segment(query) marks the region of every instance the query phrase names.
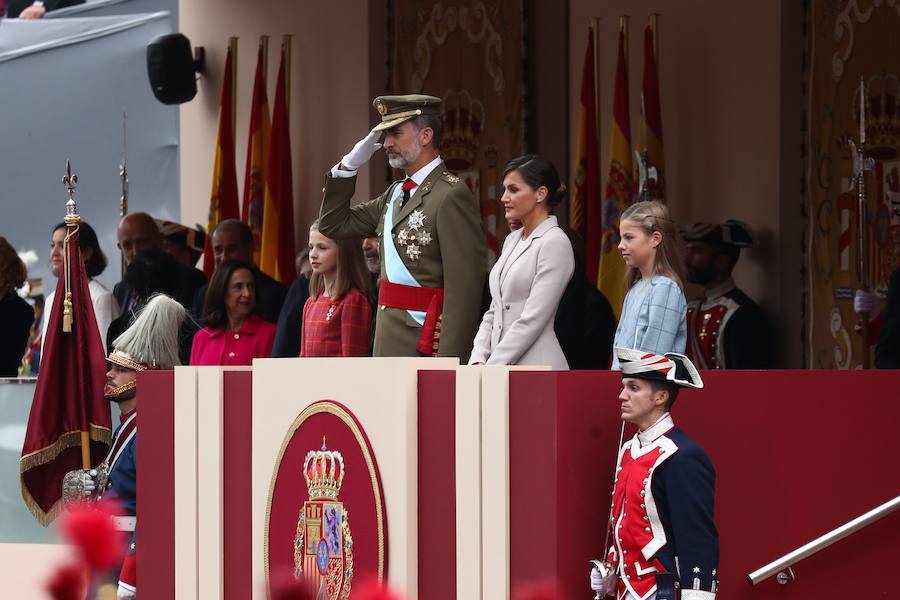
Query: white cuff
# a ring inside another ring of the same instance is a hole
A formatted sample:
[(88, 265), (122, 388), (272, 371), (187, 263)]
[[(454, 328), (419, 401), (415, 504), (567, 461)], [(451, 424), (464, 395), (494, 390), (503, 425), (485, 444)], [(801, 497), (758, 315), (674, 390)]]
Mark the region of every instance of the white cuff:
[(344, 170), (340, 169), (341, 163), (337, 163), (331, 170), (332, 177), (344, 178), (355, 177), (357, 174), (357, 170)]
[(703, 591), (699, 590), (681, 589), (681, 600), (715, 600), (715, 593), (711, 592)]

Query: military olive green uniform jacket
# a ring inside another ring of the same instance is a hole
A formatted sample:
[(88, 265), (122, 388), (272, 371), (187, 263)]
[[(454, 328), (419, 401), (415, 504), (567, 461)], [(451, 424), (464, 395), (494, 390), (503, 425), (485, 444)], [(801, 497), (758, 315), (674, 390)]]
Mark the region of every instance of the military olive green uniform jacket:
[[(449, 173), (441, 163), (426, 177), (401, 210), (395, 205), (393, 223), (385, 224), (385, 214), (394, 189), (403, 182), (394, 182), (379, 198), (351, 207), (350, 202), (355, 190), (356, 177), (340, 178), (327, 175), (320, 215), (320, 233), (334, 239), (378, 237), (382, 244), (381, 259), (381, 275), (386, 277), (385, 264), (384, 237), (390, 235), (401, 258), (412, 276), (423, 286), (444, 288), (444, 305), (438, 355), (459, 357), (464, 365), (468, 360), (480, 319), (481, 301), (486, 272), (486, 245), (480, 222), (480, 210), (469, 189), (459, 178)], [(374, 356), (419, 356), (416, 348), (422, 328), (405, 310), (378, 305), (374, 351)], [(430, 233), (430, 241), (415, 244), (419, 254), (400, 243), (410, 231), (409, 217), (414, 214), (425, 219), (417, 231)]]

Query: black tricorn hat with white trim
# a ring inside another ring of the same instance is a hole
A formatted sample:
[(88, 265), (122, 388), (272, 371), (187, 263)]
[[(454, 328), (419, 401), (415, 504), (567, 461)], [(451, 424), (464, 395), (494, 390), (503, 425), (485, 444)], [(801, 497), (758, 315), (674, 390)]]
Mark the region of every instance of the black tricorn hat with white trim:
[(635, 349), (622, 348), (616, 347), (615, 351), (619, 361), (623, 377), (630, 377), (671, 383), (680, 386), (701, 389), (704, 385), (699, 373), (688, 357), (677, 353), (668, 353), (660, 355)]

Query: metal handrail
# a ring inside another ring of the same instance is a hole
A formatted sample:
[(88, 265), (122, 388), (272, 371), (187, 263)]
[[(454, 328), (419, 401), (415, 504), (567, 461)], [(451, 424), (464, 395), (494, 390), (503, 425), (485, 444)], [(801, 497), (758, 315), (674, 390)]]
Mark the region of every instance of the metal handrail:
[(825, 534), (748, 574), (748, 578), (751, 584), (755, 585), (777, 574), (793, 565), (891, 513), (900, 508), (900, 495), (880, 505)]

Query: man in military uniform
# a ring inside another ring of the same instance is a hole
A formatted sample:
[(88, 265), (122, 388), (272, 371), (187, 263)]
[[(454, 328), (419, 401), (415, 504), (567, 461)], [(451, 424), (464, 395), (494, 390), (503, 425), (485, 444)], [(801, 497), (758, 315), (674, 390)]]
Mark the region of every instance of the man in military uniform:
[(615, 348), (621, 366), (623, 388), (619, 397), (623, 420), (635, 424), (639, 431), (619, 450), (609, 523), (613, 538), (605, 562), (596, 561), (591, 574), (591, 587), (600, 598), (606, 593), (620, 600), (715, 600), (720, 543), (714, 521), (715, 470), (705, 451), (674, 424), (670, 411), (681, 387), (702, 388), (703, 383), (697, 370), (686, 356), (675, 353), (660, 355), (633, 349)]
[(687, 313), (687, 354), (702, 369), (763, 369), (769, 367), (768, 333), (765, 319), (758, 305), (737, 286), (732, 278), (732, 272), (740, 256), (741, 249), (757, 245), (752, 230), (744, 222), (729, 220), (722, 224), (697, 223), (681, 231), (687, 246), (686, 261), (688, 280), (704, 287), (704, 297), (689, 303)]
[[(381, 274), (374, 346), (374, 356), (407, 356), (430, 355), (459, 357), (466, 364), (480, 320), (481, 297), (486, 271), (486, 248), (478, 206), (467, 186), (447, 170), (439, 154), (441, 143), (441, 100), (430, 95), (379, 96), (373, 103), (383, 120), (340, 161), (326, 177), (319, 229), (322, 234), (335, 239), (378, 237), (381, 245)], [(378, 141), (384, 133), (383, 146), (392, 167), (403, 170), (406, 178), (395, 182), (382, 194), (373, 200), (351, 207), (350, 202), (355, 190), (357, 170), (383, 145)]]
[(71, 471), (65, 476), (63, 484), (63, 497), (68, 502), (87, 499), (112, 498), (117, 502), (120, 515), (114, 518), (114, 526), (128, 538), (128, 548), (117, 576), (117, 599), (132, 600), (137, 596), (136, 567), (136, 517), (137, 373), (149, 369), (171, 370), (178, 363), (178, 332), (186, 313), (183, 306), (168, 296), (158, 295), (151, 299), (141, 311), (132, 325), (113, 342), (113, 350), (108, 357), (110, 364), (104, 394), (110, 401), (119, 404), (121, 424), (114, 434), (112, 447), (106, 458), (96, 469)]

